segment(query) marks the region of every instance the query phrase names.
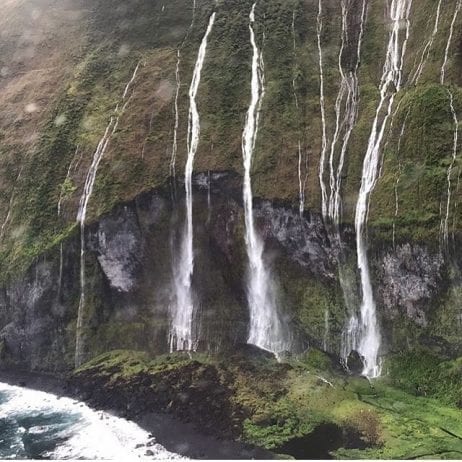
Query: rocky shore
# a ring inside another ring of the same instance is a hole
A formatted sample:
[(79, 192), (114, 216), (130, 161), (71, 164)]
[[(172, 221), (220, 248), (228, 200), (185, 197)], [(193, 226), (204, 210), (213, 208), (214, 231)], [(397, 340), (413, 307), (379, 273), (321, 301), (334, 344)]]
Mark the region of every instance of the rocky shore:
[(198, 431), (197, 426), (190, 422), (183, 422), (170, 414), (158, 412), (158, 408), (151, 407), (141, 393), (137, 393), (136, 397), (126, 400), (133, 390), (117, 391), (109, 392), (102, 389), (95, 388), (93, 393), (89, 392), (90, 387), (85, 384), (81, 377), (77, 379), (71, 376), (47, 374), (42, 373), (7, 369), (1, 369), (0, 374), (0, 381), (8, 384), (42, 391), (60, 396), (65, 396), (84, 401), (96, 410), (103, 410), (113, 414), (133, 421), (153, 435), (155, 441), (170, 451), (194, 459), (269, 459), (274, 458), (274, 454), (259, 448), (218, 437)]

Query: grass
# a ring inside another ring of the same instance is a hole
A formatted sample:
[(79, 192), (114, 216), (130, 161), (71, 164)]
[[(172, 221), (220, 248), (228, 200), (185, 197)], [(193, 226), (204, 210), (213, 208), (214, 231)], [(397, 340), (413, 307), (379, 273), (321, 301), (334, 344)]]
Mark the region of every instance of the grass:
[[(395, 369), (390, 369), (390, 375), (371, 384), (365, 379), (345, 376), (332, 368), (330, 360), (314, 349), (305, 357), (294, 359), (288, 364), (282, 364), (270, 359), (243, 357), (235, 354), (225, 357), (197, 354), (188, 355), (174, 354), (153, 358), (142, 352), (120, 350), (103, 354), (78, 369), (75, 374), (87, 374), (86, 377), (99, 377), (112, 384), (124, 379), (128, 385), (135, 378), (143, 375), (163, 377), (174, 388), (183, 368), (193, 380), (188, 387), (195, 390), (194, 377), (201, 381), (202, 368), (213, 369), (222, 386), (228, 387), (230, 393), (219, 395), (226, 400), (220, 405), (233, 410), (241, 440), (264, 447), (278, 453), (292, 441), (316, 434), (316, 430), (327, 424), (340, 428), (344, 435), (340, 446), (330, 448), (336, 458), (414, 458), (460, 454), (462, 450), (462, 435), (461, 410), (438, 399), (418, 396), (406, 391), (406, 384), (399, 382), (399, 377), (394, 375), (397, 369), (404, 370), (398, 362)], [(424, 366), (428, 371), (429, 363)]]

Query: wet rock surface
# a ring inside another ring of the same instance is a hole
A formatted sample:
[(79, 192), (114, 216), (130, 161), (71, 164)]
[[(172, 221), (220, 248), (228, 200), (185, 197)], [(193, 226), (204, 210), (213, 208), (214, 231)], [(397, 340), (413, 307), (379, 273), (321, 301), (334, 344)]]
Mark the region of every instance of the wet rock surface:
[[(169, 191), (157, 190), (142, 194), (132, 201), (116, 206), (112, 211), (86, 227), (84, 333), (84, 360), (111, 349), (128, 348), (159, 354), (168, 352), (169, 307), (173, 302), (172, 277), (183, 230), (184, 204), (178, 191), (175, 199)], [(343, 259), (355, 290), (355, 248), (349, 227), (343, 230), (342, 249), (328, 233), (319, 215), (306, 210), (302, 216), (297, 209), (288, 204), (255, 199), (256, 227), (265, 240), (265, 258), (277, 281), (281, 308), (296, 337), (297, 352), (311, 345), (323, 346), (325, 331), (324, 311), (329, 310), (331, 321), (329, 343), (333, 354), (339, 354), (343, 328), (351, 307), (346, 308), (338, 271), (339, 254)], [(232, 172), (213, 172), (195, 176), (194, 225), (195, 270), (192, 283), (197, 311), (194, 329), (198, 331), (199, 350), (226, 351), (246, 342), (249, 319), (246, 292), (247, 259), (244, 240), (240, 177)], [(0, 290), (0, 324), (1, 356), (5, 364), (51, 371), (65, 371), (72, 367), (75, 344), (75, 326), (80, 296), (80, 239), (77, 228), (73, 235), (36, 260), (24, 275)], [(382, 327), (383, 354), (421, 344), (450, 356), (456, 354), (459, 348), (439, 324), (449, 316), (462, 316), (455, 303), (461, 283), (447, 259), (432, 246), (402, 243), (393, 248), (385, 244), (369, 249), (379, 319)], [(441, 308), (449, 293), (453, 293), (449, 307)]]

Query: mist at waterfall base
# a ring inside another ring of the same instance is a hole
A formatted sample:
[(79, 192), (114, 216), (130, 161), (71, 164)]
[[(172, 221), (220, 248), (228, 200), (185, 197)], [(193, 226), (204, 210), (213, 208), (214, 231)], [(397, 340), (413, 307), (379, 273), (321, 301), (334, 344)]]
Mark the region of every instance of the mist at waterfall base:
[(166, 459), (173, 459), (181, 457), (168, 451), (153, 440), (147, 432), (134, 423), (104, 412), (94, 411), (81, 402), (47, 393), (0, 383), (0, 459), (117, 459), (121, 460)]

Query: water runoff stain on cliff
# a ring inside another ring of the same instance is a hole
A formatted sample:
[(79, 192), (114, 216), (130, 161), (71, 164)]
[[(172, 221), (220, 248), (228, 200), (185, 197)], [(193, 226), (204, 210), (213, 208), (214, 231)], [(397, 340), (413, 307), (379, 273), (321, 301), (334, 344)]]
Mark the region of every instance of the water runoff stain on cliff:
[(210, 17), (207, 29), (200, 46), (189, 91), (189, 98), (190, 102), (188, 124), (188, 151), (185, 172), (186, 206), (186, 222), (183, 234), (179, 259), (174, 272), (175, 301), (170, 305), (171, 317), (171, 326), (169, 336), (170, 350), (195, 350), (196, 339), (193, 331), (194, 311), (194, 303), (192, 289), (192, 277), (194, 269), (193, 228), (193, 219), (192, 210), (193, 206), (192, 177), (195, 156), (198, 148), (200, 136), (200, 119), (196, 99), (201, 79), (201, 75), (206, 55), (208, 39), (215, 21), (216, 13), (214, 12)]
[(261, 105), (265, 94), (264, 77), (264, 64), (262, 54), (257, 45), (254, 29), (256, 3), (254, 3), (249, 16), (249, 24), (250, 40), (253, 52), (252, 57), (251, 99), (247, 114), (242, 140), (242, 147), (244, 170), (243, 196), (245, 217), (245, 238), (248, 260), (247, 283), (247, 296), (250, 313), (250, 325), (248, 342), (277, 355), (283, 351), (290, 350), (291, 344), (290, 332), (282, 317), (277, 305), (277, 296), (275, 284), (270, 271), (264, 260), (264, 244), (257, 232), (255, 225), (253, 211), (253, 200), (251, 178), (251, 168), (258, 133)]
[[(408, 37), (409, 17), (412, 0), (391, 0), (389, 7), (390, 28), (387, 48), (380, 85), (380, 98), (373, 123), (363, 164), (361, 185), (356, 206), (355, 222), (357, 257), (357, 263), (361, 280), (362, 298), (359, 321), (353, 319), (351, 323), (357, 327), (357, 349), (364, 359), (364, 365), (363, 374), (369, 377), (378, 377), (381, 372), (379, 357), (381, 338), (377, 319), (376, 306), (372, 286), (367, 251), (366, 233), (368, 212), (370, 196), (376, 184), (380, 163), (381, 145), (386, 125), (391, 114), (395, 96), (401, 87), (403, 65)], [(403, 38), (402, 24), (406, 24)]]
[(0, 383), (0, 459), (78, 459), (151, 460), (182, 459), (179, 455), (170, 452), (155, 442), (151, 435), (134, 423), (111, 415), (107, 413), (93, 410), (81, 402), (47, 393)]
[(140, 64), (138, 63), (129, 81), (126, 85), (123, 92), (121, 100), (116, 106), (113, 114), (110, 118), (102, 138), (99, 142), (93, 156), (92, 162), (86, 176), (84, 186), (80, 200), (77, 217), (77, 222), (80, 223), (80, 237), (81, 241), (80, 260), (80, 283), (81, 287), (79, 304), (77, 317), (76, 334), (75, 361), (75, 366), (78, 367), (82, 361), (82, 340), (83, 312), (85, 305), (85, 223), (88, 205), (92, 194), (97, 174), (98, 168), (111, 139), (118, 127), (120, 118), (124, 112), (130, 100), (129, 93), (135, 80)]

